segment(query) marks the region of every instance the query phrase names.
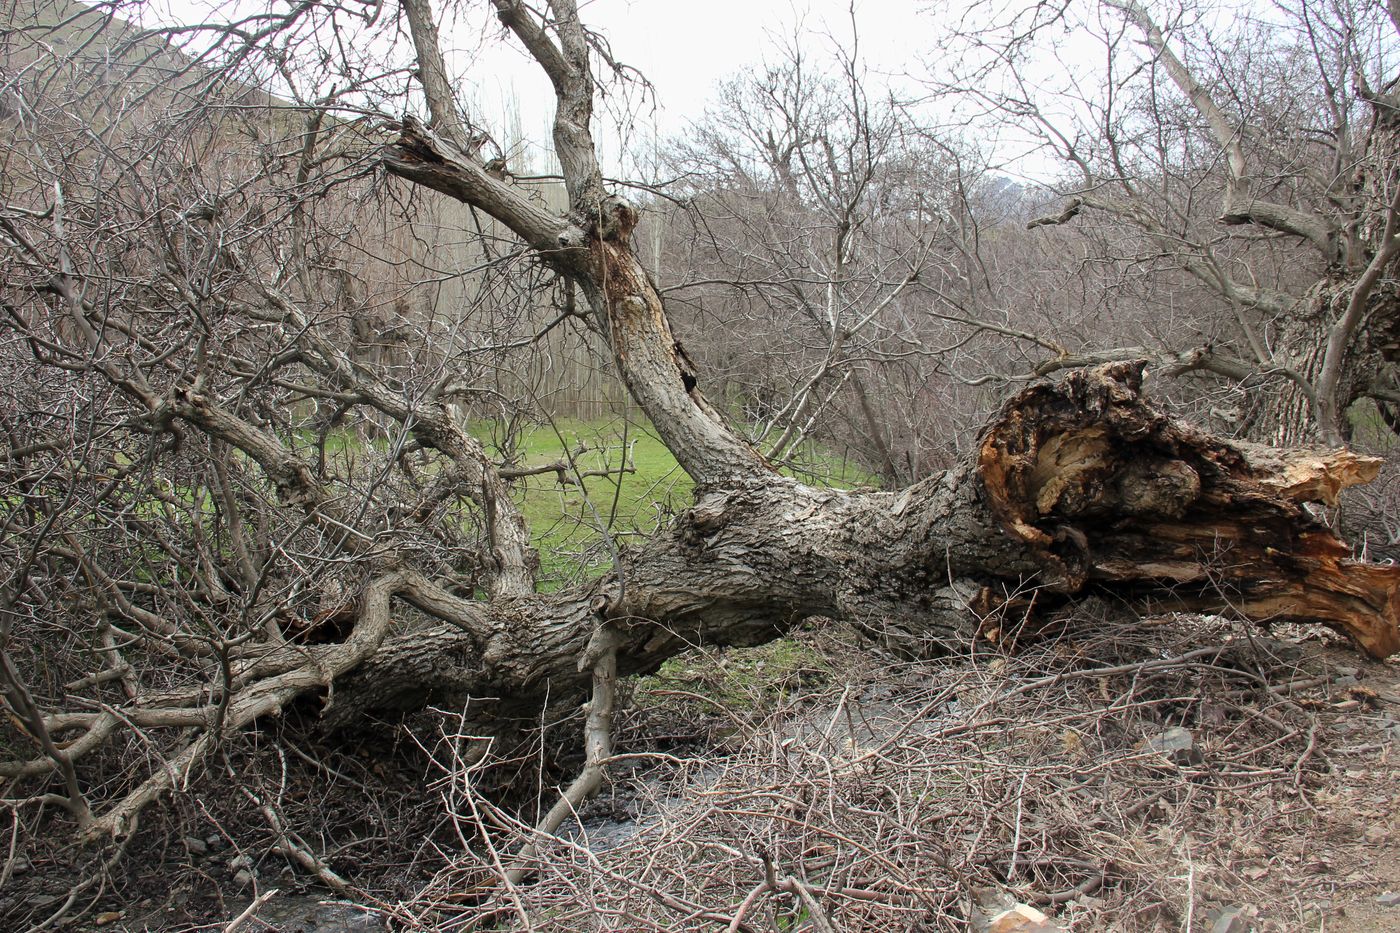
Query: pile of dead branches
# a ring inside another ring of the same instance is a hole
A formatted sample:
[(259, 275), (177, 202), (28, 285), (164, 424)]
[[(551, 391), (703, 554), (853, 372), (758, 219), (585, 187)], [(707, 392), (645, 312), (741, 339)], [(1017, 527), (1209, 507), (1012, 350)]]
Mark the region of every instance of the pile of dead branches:
[[(1304, 668), (1300, 648), (1202, 617), (1179, 617), (1154, 626), (1074, 625), (1028, 650), (895, 668), (868, 657), (862, 670), (843, 659), (826, 686), (765, 709), (727, 710), (715, 720), (712, 702), (690, 703), (691, 719), (732, 733), (718, 753), (702, 758), (626, 751), (646, 744), (644, 723), (620, 741), (609, 788), (555, 838), (537, 838), (529, 822), (496, 807), (472, 788), (489, 758), (470, 737), (447, 735), (438, 750), (439, 790), (457, 820), (466, 850), (395, 914), (405, 928), (559, 930), (962, 930), (1007, 902), (1029, 902), (1077, 929), (1185, 929), (1230, 904), (1269, 904), (1257, 928), (1294, 929), (1315, 905), (1279, 902), (1265, 860), (1286, 836), (1301, 845), (1316, 828), (1310, 799), (1334, 769), (1318, 710), (1354, 709), (1368, 699)], [(534, 850), (526, 873), (514, 853)], [(665, 720), (674, 733), (674, 706)]]

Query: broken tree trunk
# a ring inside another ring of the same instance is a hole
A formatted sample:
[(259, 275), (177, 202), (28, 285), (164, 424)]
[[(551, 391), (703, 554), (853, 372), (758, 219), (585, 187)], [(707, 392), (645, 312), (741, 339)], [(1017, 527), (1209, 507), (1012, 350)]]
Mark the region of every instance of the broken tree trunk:
[(1142, 398), (1142, 364), (1112, 364), (1028, 389), (1009, 401), (985, 429), (973, 457), (960, 466), (896, 493), (819, 490), (779, 476), (709, 492), (644, 547), (624, 555), (618, 571), (586, 590), (481, 603), (434, 604), (421, 589), (406, 588), (400, 596), (452, 624), (394, 637), (336, 687), (331, 721), (350, 721), (368, 706), (413, 706), (433, 695), (490, 697), (493, 713), (505, 715), (584, 693), (593, 667), (585, 646), (604, 621), (617, 632), (617, 664), (622, 674), (652, 671), (667, 658), (694, 645), (752, 645), (774, 638), (806, 618), (825, 617), (854, 624), (892, 649), (912, 653), (965, 651), (980, 638), (994, 640), (1009, 622), (1044, 616), (1092, 593), (1142, 608), (1230, 613), (1264, 624), (1282, 620), (1320, 622), (1346, 633), (1367, 653), (1382, 658), (1400, 649), (1400, 568), (1353, 562), (1349, 548), (1307, 509), (1306, 502), (1334, 503), (1341, 488), (1374, 478), (1379, 461), (1347, 452), (1283, 451), (1230, 444), (1168, 417)]
[(1225, 442), (1158, 413), (1140, 399), (1141, 365), (1120, 364), (1071, 375), (1062, 385), (1031, 388), (1010, 402), (982, 438), (978, 459), (989, 502), (1006, 533), (1044, 558), (1049, 588), (1072, 595), (1093, 586), (1130, 599), (1171, 607), (1236, 613), (1264, 624), (1277, 618), (1321, 622), (1346, 633), (1368, 653), (1381, 658), (1400, 649), (1397, 625), (1399, 569), (1353, 561), (1350, 548), (1307, 510), (1306, 503), (1335, 505), (1342, 488), (1375, 479), (1381, 461), (1348, 451), (1284, 450)]
[[(322, 696), (327, 728), (356, 724), (366, 713), (419, 708), (429, 702), (469, 703), (471, 717), (497, 725), (586, 697), (600, 664), (599, 629), (607, 629), (608, 677), (647, 672), (694, 645), (754, 645), (773, 639), (809, 617), (849, 622), (890, 649), (910, 654), (963, 652), (1094, 596), (1141, 608), (1225, 612), (1264, 624), (1283, 619), (1324, 623), (1348, 634), (1369, 654), (1382, 658), (1400, 649), (1400, 568), (1352, 561), (1347, 546), (1307, 509), (1307, 502), (1332, 503), (1342, 488), (1375, 476), (1378, 462), (1343, 451), (1282, 451), (1233, 445), (1166, 416), (1141, 397), (1142, 365), (1121, 363), (1071, 373), (1059, 383), (1033, 386), (1009, 401), (992, 419), (966, 463), (897, 492), (820, 490), (768, 471), (705, 486), (696, 503), (636, 550), (624, 551), (614, 572), (588, 586), (553, 594), (496, 591), (487, 601), (465, 600), (394, 552), (365, 565), (367, 576), (351, 630), (338, 644), (265, 644), (239, 657), (228, 669), (228, 702), (201, 689), (147, 695), (121, 709), (44, 716), (41, 732), (62, 736), (71, 759), (102, 745), (121, 726), (194, 730), (190, 745), (87, 827), (89, 838), (123, 833), (142, 807), (185, 777), (216, 740), (307, 696)], [(60, 759), (0, 762), (0, 777), (51, 775)], [(406, 625), (408, 605), (441, 624)]]
[[(415, 703), (434, 691), (495, 698), (498, 711), (537, 707), (543, 698), (582, 697), (592, 664), (585, 650), (594, 629), (607, 622), (616, 632), (619, 672), (647, 672), (691, 644), (748, 645), (771, 639), (807, 617), (826, 617), (852, 623), (894, 649), (915, 653), (966, 649), (980, 637), (994, 638), (1008, 619), (1052, 612), (1087, 594), (1114, 596), (1132, 605), (1232, 612), (1263, 623), (1285, 618), (1323, 622), (1345, 631), (1369, 652), (1382, 657), (1398, 648), (1396, 592), (1400, 570), (1351, 562), (1348, 548), (1306, 509), (1307, 500), (1330, 501), (1341, 487), (1373, 476), (1378, 464), (1347, 454), (1270, 454), (1230, 445), (1168, 418), (1141, 398), (1142, 364), (1117, 363), (1026, 390), (1007, 403), (984, 431), (974, 455), (957, 467), (899, 492), (865, 493), (815, 489), (777, 475), (705, 400), (669, 329), (664, 302), (630, 243), (639, 213), (622, 199), (606, 196), (590, 135), (592, 88), (586, 38), (571, 2), (555, 6), (558, 46), (521, 4), (495, 0), (501, 18), (550, 77), (559, 101), (554, 130), (572, 206), (567, 217), (546, 217), (434, 129), (407, 119), (382, 158), (389, 172), (477, 207), (507, 225), (580, 290), (629, 390), (700, 491), (698, 502), (640, 549), (623, 554), (614, 573), (585, 591), (497, 599), (487, 605), (426, 598), (423, 586), (401, 595), (449, 625), (428, 632), (397, 636), (337, 687), (334, 716), (354, 717), (360, 705)], [(451, 124), (449, 100), (428, 91), (433, 128)], [(441, 54), (429, 43), (419, 43), (427, 61)]]

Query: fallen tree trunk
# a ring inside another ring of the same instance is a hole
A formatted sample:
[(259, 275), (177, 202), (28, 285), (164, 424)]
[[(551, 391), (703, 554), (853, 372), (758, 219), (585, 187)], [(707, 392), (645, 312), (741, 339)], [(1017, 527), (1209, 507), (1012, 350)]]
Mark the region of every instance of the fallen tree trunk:
[[(506, 225), (581, 292), (631, 394), (700, 491), (697, 503), (587, 591), (495, 599), (489, 606), (429, 598), (424, 586), (400, 594), (448, 625), (395, 637), (338, 687), (331, 720), (353, 720), (363, 706), (409, 705), (435, 694), (492, 697), (500, 714), (584, 693), (594, 661), (585, 648), (597, 627), (612, 626), (620, 673), (647, 672), (690, 645), (749, 645), (772, 639), (807, 617), (826, 617), (853, 624), (894, 650), (920, 654), (968, 650), (979, 638), (996, 640), (1011, 621), (1044, 616), (1089, 593), (1134, 605), (1232, 612), (1262, 623), (1285, 618), (1321, 622), (1340, 629), (1376, 657), (1397, 651), (1397, 569), (1354, 563), (1346, 546), (1307, 510), (1307, 502), (1332, 502), (1342, 487), (1374, 477), (1379, 463), (1346, 453), (1276, 452), (1234, 446), (1168, 418), (1141, 398), (1143, 363), (1120, 363), (1072, 373), (1058, 384), (1034, 386), (1010, 400), (990, 422), (968, 461), (899, 492), (866, 493), (815, 489), (781, 477), (735, 433), (700, 392), (698, 376), (673, 340), (663, 298), (630, 242), (639, 212), (606, 191), (591, 138), (592, 83), (587, 39), (572, 3), (553, 4), (554, 19), (545, 24), (512, 0), (496, 0), (497, 13), (553, 82), (558, 100), (554, 132), (571, 206), (567, 216), (549, 217), (493, 177), (454, 137), (450, 93), (426, 86), (430, 125), (407, 119), (382, 158), (388, 172), (472, 205)], [(442, 54), (426, 29), (415, 38), (421, 60), (438, 64)], [(427, 22), (427, 4), (414, 1), (407, 6)]]
[[(362, 561), (362, 590), (347, 632), (324, 644), (263, 643), (235, 649), (219, 689), (142, 694), (121, 708), (44, 715), (35, 706), (26, 730), (58, 749), (28, 761), (0, 762), (0, 778), (61, 774), (77, 788), (73, 763), (127, 728), (179, 730), (187, 737), (167, 762), (98, 816), (76, 790), (69, 793), (86, 837), (123, 834), (143, 806), (186, 779), (219, 741), (301, 699), (320, 696), (327, 729), (356, 724), (370, 713), (421, 708), (427, 702), (469, 703), (474, 719), (500, 725), (583, 699), (601, 666), (620, 675), (648, 672), (694, 645), (759, 645), (816, 616), (850, 623), (889, 649), (911, 655), (963, 652), (994, 644), (1091, 596), (1143, 610), (1178, 609), (1232, 614), (1264, 625), (1283, 619), (1322, 623), (1344, 632), (1371, 656), (1385, 657), (1400, 649), (1400, 568), (1353, 561), (1348, 547), (1309, 510), (1308, 503), (1334, 503), (1342, 488), (1374, 478), (1380, 462), (1345, 451), (1277, 450), (1231, 444), (1166, 416), (1142, 397), (1143, 365), (1119, 363), (1071, 373), (1058, 383), (1033, 386), (1013, 398), (992, 418), (966, 462), (898, 492), (819, 490), (767, 470), (702, 487), (697, 502), (639, 548), (623, 552), (612, 573), (590, 585), (559, 593), (495, 592), (485, 601), (463, 598), (415, 565), (413, 553), (388, 550)], [(412, 622), (409, 607), (441, 624)]]
[(1323, 623), (1345, 633), (1370, 655), (1382, 658), (1400, 649), (1400, 568), (1353, 562), (1349, 548), (1307, 509), (1307, 502), (1334, 504), (1341, 488), (1374, 478), (1379, 462), (1350, 452), (1282, 451), (1229, 444), (1164, 415), (1141, 397), (1142, 364), (1114, 364), (1026, 390), (1007, 403), (984, 431), (974, 456), (958, 467), (899, 492), (846, 492), (812, 488), (782, 477), (708, 493), (645, 546), (625, 554), (617, 571), (586, 590), (481, 603), (435, 601), (425, 586), (406, 586), (398, 595), (450, 624), (393, 637), (337, 686), (330, 721), (349, 723), (369, 707), (409, 707), (442, 696), (483, 698), (501, 716), (582, 695), (594, 660), (585, 649), (595, 629), (606, 622), (619, 632), (618, 667), (623, 674), (648, 672), (691, 645), (758, 645), (810, 617), (851, 622), (891, 649), (917, 654), (967, 650), (980, 639), (996, 641), (1010, 624), (1046, 617), (1087, 594), (1108, 597), (1141, 609), (1183, 609), (1234, 614), (1262, 624), (1285, 620)]

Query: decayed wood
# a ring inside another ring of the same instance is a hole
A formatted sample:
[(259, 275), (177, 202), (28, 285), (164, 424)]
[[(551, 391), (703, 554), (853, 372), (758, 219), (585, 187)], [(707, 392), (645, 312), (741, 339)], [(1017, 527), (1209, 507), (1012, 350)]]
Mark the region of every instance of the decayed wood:
[(1353, 561), (1349, 547), (1304, 507), (1311, 502), (1334, 505), (1342, 488), (1374, 479), (1380, 461), (1347, 451), (1285, 451), (1227, 443), (1159, 414), (1140, 401), (1141, 365), (1119, 364), (1074, 374), (1061, 386), (1032, 388), (1011, 402), (984, 436), (978, 456), (991, 507), (1009, 536), (1026, 544), (1045, 560), (1051, 586), (1066, 594), (1098, 585), (1161, 605), (1236, 612), (1262, 622), (1283, 618), (1322, 622), (1347, 633), (1367, 652), (1379, 658), (1399, 651), (1400, 569)]
[(1256, 479), (1267, 487), (1294, 501), (1319, 503), (1331, 507), (1338, 506), (1340, 494), (1344, 489), (1376, 480), (1383, 462), (1382, 458), (1359, 454), (1348, 449), (1302, 448), (1283, 449), (1236, 442), (1235, 446), (1246, 456)]

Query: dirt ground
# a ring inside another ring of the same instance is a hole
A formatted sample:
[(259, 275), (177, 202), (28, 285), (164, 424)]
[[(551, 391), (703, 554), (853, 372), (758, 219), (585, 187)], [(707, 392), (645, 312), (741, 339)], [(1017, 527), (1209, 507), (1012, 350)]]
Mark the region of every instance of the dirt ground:
[[(974, 901), (1035, 903), (1066, 929), (1227, 933), (1400, 929), (1400, 908), (1384, 897), (1400, 888), (1400, 821), (1395, 794), (1400, 715), (1400, 666), (1364, 660), (1328, 631), (1285, 628), (1270, 638), (1214, 620), (1176, 618), (1151, 626), (1076, 625), (1035, 645), (934, 667), (824, 646), (804, 659), (708, 657), (638, 689), (641, 707), (660, 697), (673, 704), (669, 735), (694, 731), (696, 697), (716, 707), (711, 742), (699, 750), (654, 746), (655, 754), (687, 755), (630, 778), (624, 772), (588, 811), (576, 837), (548, 851), (536, 884), (518, 893), (516, 908), (540, 930), (737, 929), (820, 930), (817, 909), (839, 930), (974, 930)], [(480, 883), (480, 867), (458, 862), (404, 904), (400, 917), (428, 925), (466, 916), (449, 903), (453, 889)], [(622, 746), (640, 751), (669, 709), (651, 708)], [(781, 896), (784, 870), (821, 896), (808, 907)]]
[[(107, 872), (101, 895), (74, 905), (51, 930), (222, 930), (256, 895), (276, 890), (239, 930), (326, 931), (355, 929), (720, 930), (969, 930), (974, 900), (1035, 903), (1065, 929), (1231, 933), (1400, 931), (1400, 843), (1400, 664), (1368, 661), (1321, 630), (1286, 629), (1266, 638), (1214, 620), (1176, 620), (1109, 630), (1092, 620), (1038, 643), (932, 664), (888, 658), (823, 629), (753, 652), (701, 653), (635, 685), (610, 785), (562, 842), (545, 849), (536, 879), (510, 892), (496, 884), (487, 850), (510, 851), (528, 834), (528, 822), (473, 788), (483, 774), (454, 765), (451, 715), (399, 725), (375, 735), (313, 745), (293, 729), (260, 735), (148, 825), (120, 860), (108, 864), (18, 826), (0, 890), (0, 930), (35, 930), (89, 872)], [(282, 824), (353, 886), (349, 897), (370, 913), (316, 907), (317, 899), (342, 900), (286, 853), (253, 800), (272, 802)], [(537, 765), (520, 758), (495, 785), (540, 781)], [(799, 904), (785, 878), (813, 894), (809, 907)], [(235, 774), (253, 796), (233, 790)]]
[(1400, 787), (1400, 665), (1393, 661), (1377, 664), (1335, 647), (1318, 651), (1322, 660), (1345, 681), (1348, 669), (1356, 669), (1356, 688), (1333, 685), (1334, 698), (1319, 711), (1319, 722), (1338, 740), (1329, 753), (1335, 779), (1313, 794), (1310, 802), (1317, 810), (1317, 846), (1297, 845), (1281, 855), (1284, 871), (1278, 881), (1281, 896), (1296, 880), (1325, 910), (1315, 929), (1336, 933), (1379, 933), (1400, 930), (1400, 896), (1392, 905), (1386, 895), (1400, 894), (1400, 808), (1396, 790)]

